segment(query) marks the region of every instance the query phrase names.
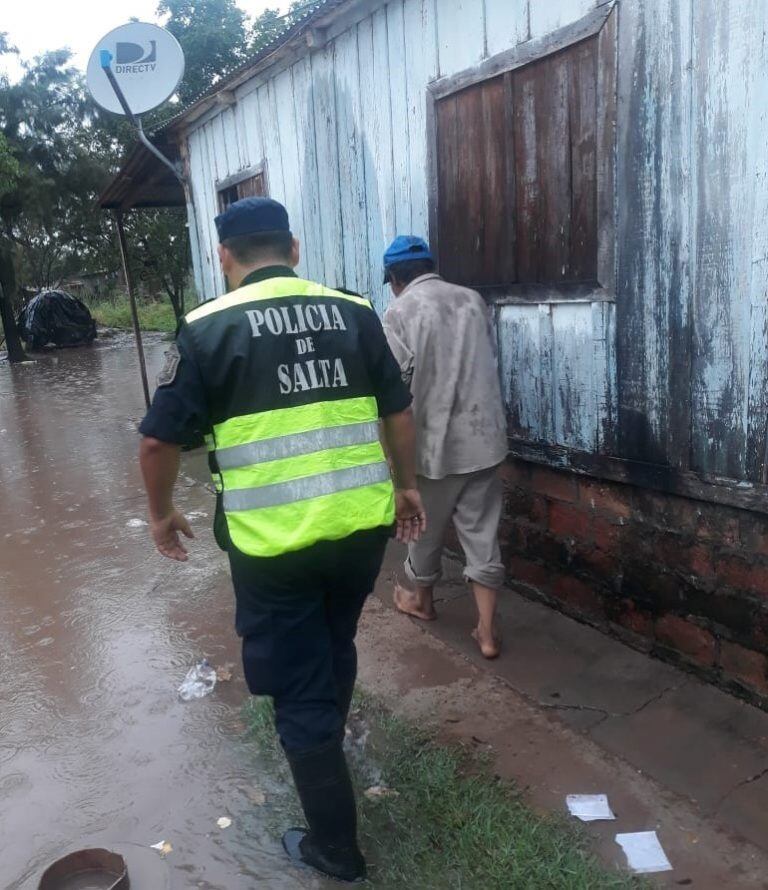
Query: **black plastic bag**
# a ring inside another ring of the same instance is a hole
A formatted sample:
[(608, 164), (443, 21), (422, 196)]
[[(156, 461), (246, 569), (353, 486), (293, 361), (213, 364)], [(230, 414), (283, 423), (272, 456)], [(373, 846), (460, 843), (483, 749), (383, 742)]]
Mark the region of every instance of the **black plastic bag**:
[(50, 344), (60, 347), (78, 346), (92, 343), (96, 337), (96, 324), (87, 307), (79, 300), (63, 291), (52, 290), (42, 292), (34, 297), (21, 312), (18, 321), (19, 331), (22, 338), (32, 350), (40, 349)]

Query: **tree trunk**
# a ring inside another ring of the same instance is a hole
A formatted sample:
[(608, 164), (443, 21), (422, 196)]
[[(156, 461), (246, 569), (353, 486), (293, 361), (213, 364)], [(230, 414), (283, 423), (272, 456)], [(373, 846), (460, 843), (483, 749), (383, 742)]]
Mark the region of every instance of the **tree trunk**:
[(183, 308), (180, 302), (177, 294), (173, 291), (169, 292), (170, 299), (174, 313), (177, 323), (180, 322), (183, 316)]
[(13, 300), (16, 290), (16, 283), (13, 250), (6, 244), (0, 241), (0, 317), (4, 331), (9, 362), (21, 362), (27, 360), (18, 332), (13, 311)]
[(184, 314), (184, 300), (183, 289), (180, 294), (172, 279), (170, 280), (163, 278), (163, 284), (172, 306), (177, 323), (180, 322)]

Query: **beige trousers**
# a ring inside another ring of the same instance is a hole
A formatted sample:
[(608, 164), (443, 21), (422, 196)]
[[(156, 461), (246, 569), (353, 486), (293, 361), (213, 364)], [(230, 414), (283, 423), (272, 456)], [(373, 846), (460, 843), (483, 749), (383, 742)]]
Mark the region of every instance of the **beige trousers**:
[(466, 474), (449, 476), (437, 481), (419, 476), (417, 482), (427, 516), (427, 531), (418, 542), (410, 544), (404, 570), (408, 578), (417, 585), (426, 587), (435, 584), (441, 577), (441, 561), (445, 535), (452, 520), (466, 559), (464, 578), (491, 588), (499, 588), (503, 584), (504, 572), (498, 540), (498, 530), (502, 508), (502, 486), (497, 467)]

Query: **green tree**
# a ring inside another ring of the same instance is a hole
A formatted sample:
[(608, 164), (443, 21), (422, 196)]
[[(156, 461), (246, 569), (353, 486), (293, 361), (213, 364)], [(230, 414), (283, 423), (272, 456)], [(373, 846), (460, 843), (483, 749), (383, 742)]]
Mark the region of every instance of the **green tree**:
[(274, 40), (287, 27), (287, 21), (285, 17), (280, 15), (279, 11), (275, 9), (267, 9), (255, 19), (249, 33), (249, 54), (254, 54)]
[(0, 199), (15, 189), (20, 175), (21, 169), (18, 162), (12, 153), (7, 140), (4, 134), (0, 132)]
[(169, 15), (165, 26), (177, 39), (185, 52), (186, 66), (184, 79), (179, 90), (179, 98), (185, 105), (201, 94), (224, 73), (239, 65), (246, 56), (248, 49), (248, 39), (245, 13), (239, 8), (234, 0), (161, 0), (157, 8), (159, 16)]
[(24, 64), (24, 72), (17, 84), (4, 84), (0, 92), (0, 128), (20, 168), (14, 187), (0, 196), (0, 220), (5, 238), (17, 246), (20, 257), (19, 278), (35, 288), (49, 287), (87, 260), (89, 254), (102, 239), (101, 222), (93, 207), (93, 199), (109, 174), (110, 158), (92, 151), (89, 133), (92, 121), (80, 74), (69, 65), (69, 53), (59, 50)]
[[(5, 340), (10, 361), (15, 362), (24, 360), (25, 356), (16, 326), (13, 308), (13, 300), (16, 291), (15, 282), (15, 259), (12, 245), (0, 235), (0, 347)], [(9, 151), (4, 137), (0, 136), (0, 196), (14, 187), (15, 179), (18, 174), (18, 164)]]
[(165, 293), (170, 302), (178, 322), (185, 313), (185, 297), (190, 265), (190, 251), (185, 208), (156, 210), (143, 210), (128, 215), (125, 220), (127, 236), (131, 244), (136, 276), (146, 290), (153, 294)]
[[(0, 318), (9, 361), (14, 362), (23, 361), (26, 357), (17, 330), (13, 308), (13, 303), (16, 293), (15, 260), (14, 247), (11, 241), (5, 237), (0, 228)], [(21, 166), (4, 132), (0, 129), (0, 204), (17, 190), (21, 179)], [(8, 42), (6, 33), (0, 32), (0, 56), (16, 51)], [(8, 90), (8, 80), (0, 74), (0, 94)]]

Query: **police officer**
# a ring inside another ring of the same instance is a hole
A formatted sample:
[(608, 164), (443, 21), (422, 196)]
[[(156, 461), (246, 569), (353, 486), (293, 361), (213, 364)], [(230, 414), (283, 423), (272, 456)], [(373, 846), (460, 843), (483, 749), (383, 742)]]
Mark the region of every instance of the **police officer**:
[[(193, 537), (188, 521), (172, 504), (181, 448), (205, 435), (217, 494), (216, 538), (229, 555), (236, 600), (236, 629), (242, 640), (244, 673), (251, 693), (273, 697), (276, 727), (300, 797), (309, 829), (288, 830), (282, 840), (289, 856), (339, 880), (364, 880), (366, 865), (357, 844), (356, 806), (342, 744), (357, 668), (354, 640), (362, 607), (375, 582), (393, 522), (400, 541), (417, 539), (427, 524), (416, 487), (411, 399), (377, 317), (368, 300), (295, 277), (300, 252), (283, 205), (262, 197), (237, 201), (216, 219), (220, 262), (231, 292), (186, 314), (160, 377), (153, 403), (142, 424), (141, 465), (148, 496), (151, 533), (159, 553), (174, 560), (188, 559), (179, 534)], [(389, 456), (388, 465), (379, 436), (380, 426)]]

